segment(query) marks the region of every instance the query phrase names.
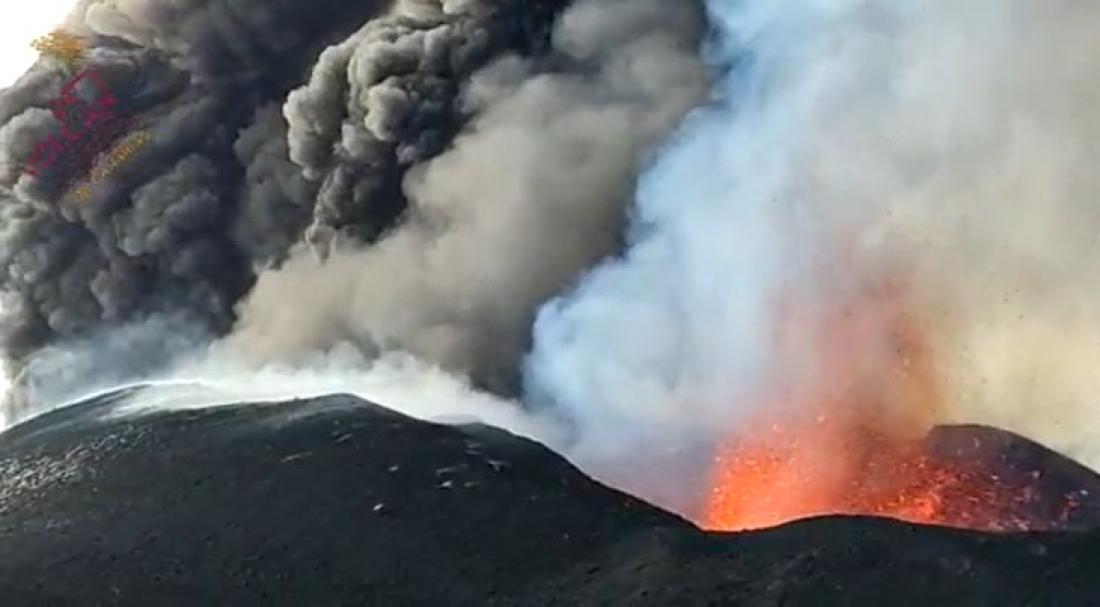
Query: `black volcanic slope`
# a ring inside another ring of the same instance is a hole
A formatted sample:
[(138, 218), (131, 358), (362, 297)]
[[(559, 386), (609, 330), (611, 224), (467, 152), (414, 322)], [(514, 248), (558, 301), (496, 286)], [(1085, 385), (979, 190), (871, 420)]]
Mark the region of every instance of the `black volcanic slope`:
[(446, 427), (417, 421), (345, 395), (271, 405), (248, 405), (124, 418), (105, 418), (118, 394), (50, 414), (0, 435), (0, 605), (304, 605), (586, 605), (919, 606), (1100, 605), (1100, 534), (993, 536), (869, 519), (817, 519), (753, 534), (706, 534), (676, 517), (593, 482), (555, 454), (534, 443), (482, 426)]

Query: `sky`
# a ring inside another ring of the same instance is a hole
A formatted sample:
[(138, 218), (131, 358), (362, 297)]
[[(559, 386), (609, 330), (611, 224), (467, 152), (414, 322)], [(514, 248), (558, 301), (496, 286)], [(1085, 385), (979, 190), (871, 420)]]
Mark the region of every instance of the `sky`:
[(31, 2), (21, 3), (16, 10), (5, 11), (4, 18), (0, 20), (0, 87), (6, 87), (15, 82), (34, 62), (37, 56), (37, 51), (30, 47), (30, 43), (36, 38), (48, 33), (58, 25), (75, 5), (75, 0), (35, 0)]

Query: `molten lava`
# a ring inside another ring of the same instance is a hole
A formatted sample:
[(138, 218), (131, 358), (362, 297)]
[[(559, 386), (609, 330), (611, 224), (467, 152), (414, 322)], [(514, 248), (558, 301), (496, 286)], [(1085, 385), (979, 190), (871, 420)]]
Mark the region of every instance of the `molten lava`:
[(1043, 467), (1006, 459), (1007, 445), (1034, 444), (1012, 435), (1013, 443), (993, 430), (931, 430), (943, 406), (931, 353), (906, 305), (906, 290), (894, 282), (877, 285), (810, 321), (789, 315), (782, 324), (778, 342), (792, 360), (806, 360), (807, 351), (812, 355), (792, 389), (776, 398), (771, 407), (742, 425), (742, 430), (718, 449), (702, 525), (719, 531), (762, 528), (817, 515), (875, 515), (915, 522), (994, 531), (1064, 528), (1071, 522), (1081, 497), (1073, 488), (1087, 482), (1100, 498), (1093, 475), (1075, 470), (1073, 479), (1045, 479)]
[(960, 461), (937, 453), (933, 440), (906, 440), (882, 434), (873, 428), (825, 421), (815, 427), (775, 428), (764, 438), (728, 446), (720, 454), (705, 520), (708, 529), (739, 530), (767, 527), (810, 516), (836, 514), (885, 516), (912, 522), (995, 531), (1025, 530), (1057, 527), (1061, 516), (1039, 516), (1047, 492), (1040, 490), (1038, 474), (1000, 476), (990, 461)]

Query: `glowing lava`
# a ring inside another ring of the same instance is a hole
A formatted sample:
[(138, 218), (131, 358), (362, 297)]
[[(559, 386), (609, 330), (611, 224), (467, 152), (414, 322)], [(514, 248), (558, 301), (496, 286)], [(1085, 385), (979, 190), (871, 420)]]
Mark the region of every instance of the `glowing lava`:
[(729, 446), (719, 453), (713, 487), (704, 521), (705, 527), (722, 530), (759, 529), (810, 516), (839, 514), (884, 516), (912, 522), (996, 531), (1056, 528), (1061, 516), (1038, 516), (1044, 492), (1037, 488), (1038, 475), (1000, 476), (991, 462), (959, 460), (937, 453), (933, 440), (906, 440), (882, 434), (871, 427), (825, 421), (819, 425), (772, 429), (765, 437)]
[(780, 344), (794, 361), (812, 355), (794, 385), (761, 414), (744, 424), (740, 433), (718, 448), (702, 525), (715, 530), (755, 529), (818, 515), (876, 515), (916, 522), (995, 531), (1059, 528), (1071, 513), (1074, 501), (1061, 484), (1047, 485), (1038, 468), (1013, 468), (996, 449), (983, 448), (982, 441), (966, 434), (962, 449), (931, 430), (943, 405), (931, 354), (907, 305), (906, 290), (896, 282), (880, 283), (810, 321), (788, 316), (781, 325)]

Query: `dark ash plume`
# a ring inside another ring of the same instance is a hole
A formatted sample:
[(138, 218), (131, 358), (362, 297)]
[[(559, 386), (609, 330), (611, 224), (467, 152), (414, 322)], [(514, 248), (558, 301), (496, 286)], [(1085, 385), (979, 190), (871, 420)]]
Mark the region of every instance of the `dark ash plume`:
[[(380, 192), (397, 186), (391, 168), (417, 162), (401, 184), (411, 204), (406, 220), (370, 248), (337, 245), (325, 260), (300, 247), (281, 268), (263, 273), (245, 305), (229, 345), (261, 361), (285, 360), (350, 341), (369, 354), (401, 349), (504, 393), (511, 390), (536, 307), (564, 287), (593, 262), (615, 251), (637, 174), (663, 137), (706, 93), (709, 78), (697, 50), (705, 28), (701, 7), (689, 2), (671, 4), (664, 0), (580, 0), (564, 13), (553, 33), (551, 50), (538, 60), (513, 54), (476, 73), (462, 89), (462, 110), (474, 116), (446, 151), (423, 163), (449, 134), (423, 125), (449, 124), (436, 114), (454, 94), (454, 81), (432, 75), (447, 70), (446, 49), (470, 52), (476, 48), (454, 42), (459, 25), (396, 38), (388, 23), (367, 25), (359, 36), (323, 55), (309, 86), (290, 95), (290, 157), (325, 179), (311, 230), (322, 241), (346, 223), (369, 229), (355, 214), (368, 208), (350, 202), (362, 196), (378, 205)], [(328, 111), (345, 97), (352, 106), (367, 109), (354, 129)], [(398, 66), (428, 65), (430, 70), (412, 70), (412, 78), (384, 77), (375, 71), (380, 64)], [(363, 173), (363, 166), (385, 167), (384, 171)]]
[(566, 0), (409, 0), (389, 1), (305, 0), (83, 0), (64, 26), (90, 43), (87, 65), (103, 74), (125, 114), (135, 117), (134, 128), (148, 130), (152, 140), (93, 187), (87, 201), (59, 195), (20, 169), (38, 141), (59, 129), (48, 108), (67, 76), (54, 62), (43, 60), (0, 97), (0, 288), (8, 301), (2, 325), (5, 352), (20, 367), (27, 356), (46, 345), (81, 339), (105, 326), (181, 310), (213, 332), (225, 332), (234, 320), (233, 305), (249, 290), (259, 269), (280, 262), (308, 230), (318, 244), (337, 234), (367, 242), (391, 225), (406, 204), (396, 185), (407, 168), (438, 153), (470, 114), (455, 102), (463, 79), (502, 52), (538, 53), (544, 46), (552, 20)]

